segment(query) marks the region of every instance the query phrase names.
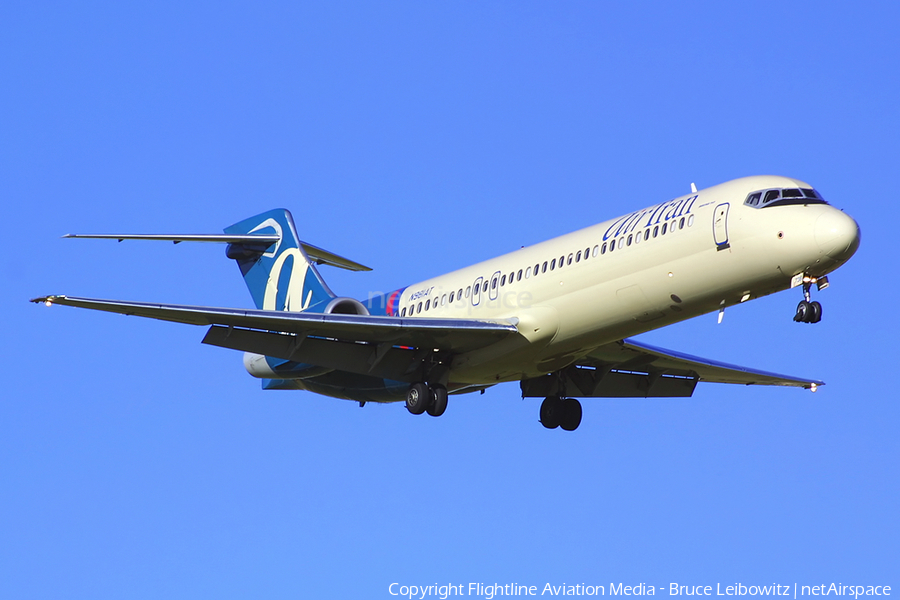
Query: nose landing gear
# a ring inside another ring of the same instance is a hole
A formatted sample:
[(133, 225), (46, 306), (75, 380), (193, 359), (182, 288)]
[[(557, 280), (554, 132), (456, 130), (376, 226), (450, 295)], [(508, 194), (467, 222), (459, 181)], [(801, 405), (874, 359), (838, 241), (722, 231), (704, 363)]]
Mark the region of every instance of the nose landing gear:
[(821, 320), (822, 312), (822, 308), (820, 303), (816, 301), (811, 302), (804, 300), (798, 304), (795, 316), (794, 317), (794, 321), (808, 323), (816, 323)]
[(816, 278), (807, 277), (803, 277), (803, 287), (804, 299), (798, 304), (795, 315), (793, 319), (795, 322), (812, 323), (818, 323), (822, 317), (822, 305), (817, 301), (810, 301), (810, 291), (812, 283), (817, 283), (818, 289), (824, 289), (827, 285), (827, 278), (823, 278), (825, 286), (818, 284)]

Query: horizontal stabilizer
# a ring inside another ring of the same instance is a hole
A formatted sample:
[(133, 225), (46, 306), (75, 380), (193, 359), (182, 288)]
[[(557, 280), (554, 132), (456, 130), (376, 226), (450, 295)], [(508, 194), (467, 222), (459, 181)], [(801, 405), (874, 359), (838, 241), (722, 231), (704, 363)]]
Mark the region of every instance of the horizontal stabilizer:
[[(107, 239), (114, 239), (118, 241), (129, 240), (169, 241), (176, 244), (182, 242), (199, 242), (237, 244), (251, 244), (255, 245), (264, 244), (268, 246), (280, 242), (280, 236), (272, 234), (66, 234), (62, 238)], [(299, 243), (308, 257), (318, 264), (324, 264), (354, 271), (371, 271), (371, 268), (333, 253), (329, 251), (301, 241)]]

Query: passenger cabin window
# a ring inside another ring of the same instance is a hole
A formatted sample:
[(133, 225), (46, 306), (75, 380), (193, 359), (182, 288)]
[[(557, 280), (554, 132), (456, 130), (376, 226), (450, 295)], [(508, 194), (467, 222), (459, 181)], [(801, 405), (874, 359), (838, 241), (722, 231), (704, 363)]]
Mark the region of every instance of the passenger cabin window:
[(555, 269), (556, 261), (556, 259), (553, 259), (550, 264), (550, 269), (551, 271)]
[(405, 317), (407, 312), (407, 308), (405, 307), (404, 307), (401, 312), (401, 317)]
[(452, 304), (454, 300), (455, 292), (451, 292), (449, 299), (449, 302)]
[(575, 261), (576, 263), (580, 262), (581, 258), (582, 252), (579, 250), (576, 255)]
[(523, 274), (523, 270), (521, 269), (519, 269), (517, 273), (517, 281), (521, 281)]

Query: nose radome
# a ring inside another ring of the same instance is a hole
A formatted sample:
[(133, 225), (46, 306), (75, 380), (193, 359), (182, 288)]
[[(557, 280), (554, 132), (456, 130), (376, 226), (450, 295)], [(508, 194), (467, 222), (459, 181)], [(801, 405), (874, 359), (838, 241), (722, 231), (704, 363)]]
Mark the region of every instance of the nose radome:
[(815, 224), (815, 239), (821, 250), (831, 258), (838, 260), (847, 260), (853, 255), (859, 246), (860, 234), (859, 227), (855, 220), (837, 209), (831, 209), (820, 215)]

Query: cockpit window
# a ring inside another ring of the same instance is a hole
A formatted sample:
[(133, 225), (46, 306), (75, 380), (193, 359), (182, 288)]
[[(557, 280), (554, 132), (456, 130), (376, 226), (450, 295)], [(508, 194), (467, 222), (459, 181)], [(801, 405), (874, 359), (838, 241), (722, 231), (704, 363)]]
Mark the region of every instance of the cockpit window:
[(763, 204), (767, 204), (780, 198), (780, 190), (770, 190), (766, 192), (763, 202)]
[(771, 189), (750, 193), (743, 204), (757, 208), (766, 208), (770, 206), (817, 204), (827, 204), (817, 192), (810, 188), (785, 188), (781, 189)]

